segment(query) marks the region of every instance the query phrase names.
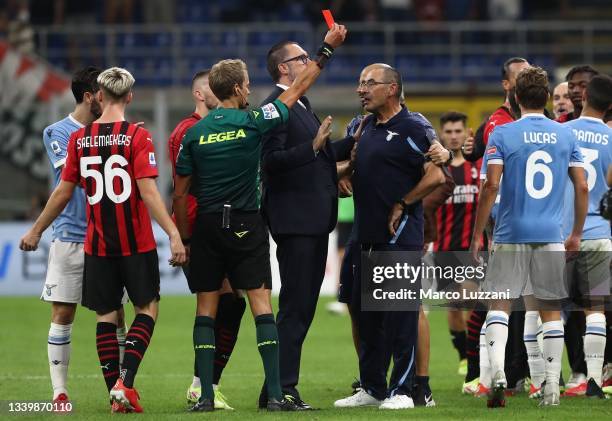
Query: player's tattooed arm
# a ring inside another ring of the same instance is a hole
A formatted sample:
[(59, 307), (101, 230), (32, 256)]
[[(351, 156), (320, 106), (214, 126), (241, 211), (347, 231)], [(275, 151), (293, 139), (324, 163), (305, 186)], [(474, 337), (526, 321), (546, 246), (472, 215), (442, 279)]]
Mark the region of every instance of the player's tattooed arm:
[(478, 254), (482, 246), (481, 242), (483, 234), (498, 193), (502, 172), (503, 174), (503, 165), (489, 163), (487, 166), (487, 175), (482, 185), (481, 191), (477, 207), (476, 218), (470, 246), (470, 251), (475, 261), (479, 261)]
[(181, 240), (179, 232), (168, 213), (158, 190), (154, 179), (149, 177), (136, 179), (139, 192), (151, 215), (166, 233), (169, 237), (170, 241), (170, 246), (172, 255), (168, 262), (173, 266), (182, 265), (186, 260), (186, 252)]
[(570, 252), (575, 252), (579, 251), (580, 242), (582, 235), (583, 228), (587, 213), (588, 207), (588, 186), (583, 166), (569, 167), (569, 175), (574, 187), (574, 222), (570, 236), (566, 239), (565, 246), (566, 250)]
[(33, 251), (37, 249), (42, 234), (48, 227), (59, 215), (67, 205), (71, 198), (77, 184), (62, 180), (53, 192), (46, 204), (44, 209), (31, 228), (22, 238), (20, 242), (20, 249), (26, 251)]

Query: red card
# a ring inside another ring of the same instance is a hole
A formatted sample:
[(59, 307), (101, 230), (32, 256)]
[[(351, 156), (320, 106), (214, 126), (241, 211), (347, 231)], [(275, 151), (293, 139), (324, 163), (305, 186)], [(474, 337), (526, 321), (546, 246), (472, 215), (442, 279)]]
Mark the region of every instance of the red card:
[(335, 22), (331, 12), (329, 9), (323, 9), (322, 12), (324, 18), (329, 29), (331, 29), (333, 25)]

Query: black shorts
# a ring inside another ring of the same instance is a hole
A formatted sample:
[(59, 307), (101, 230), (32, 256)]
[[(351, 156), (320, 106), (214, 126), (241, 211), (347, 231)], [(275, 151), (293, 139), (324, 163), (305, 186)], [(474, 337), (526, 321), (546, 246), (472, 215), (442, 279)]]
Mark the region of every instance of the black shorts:
[(266, 289), (272, 289), (272, 283), (268, 232), (262, 217), (258, 212), (245, 212), (235, 211), (231, 213), (229, 230), (222, 228), (222, 213), (199, 214), (196, 220), (191, 245), (188, 284), (192, 293), (217, 291), (222, 285), (223, 279), (227, 276), (233, 289), (256, 289), (264, 285)]
[(117, 310), (121, 307), (121, 303), (125, 288), (132, 303), (137, 307), (145, 306), (154, 300), (159, 300), (160, 282), (158, 252), (155, 249), (148, 252), (135, 254), (130, 256), (114, 257), (92, 256), (85, 253), (84, 276), (82, 299), (82, 305), (100, 314), (105, 314)]

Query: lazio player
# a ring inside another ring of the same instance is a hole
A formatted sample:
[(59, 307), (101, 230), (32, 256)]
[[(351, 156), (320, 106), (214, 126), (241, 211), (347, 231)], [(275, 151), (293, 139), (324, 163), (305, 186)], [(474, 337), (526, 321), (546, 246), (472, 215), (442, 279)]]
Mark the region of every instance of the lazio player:
[[(549, 97), (547, 73), (539, 67), (530, 67), (519, 72), (516, 83), (516, 98), (521, 108), (522, 119), (496, 128), (493, 132), (486, 153), (486, 178), (481, 195), (470, 249), (476, 259), (480, 246), (480, 239), (498, 191), (501, 177), (504, 173), (501, 189), (505, 192), (501, 197), (494, 235), (494, 246), (483, 287), (485, 291), (510, 293), (508, 299), (492, 301), (486, 320), (486, 338), (492, 376), (489, 407), (505, 406), (504, 394), (507, 384), (504, 369), (505, 348), (508, 336), (508, 321), (511, 300), (524, 296), (527, 310), (540, 310), (543, 334), (543, 350), (546, 383), (542, 405), (559, 405), (559, 381), (563, 348), (564, 329), (557, 302), (567, 296), (564, 280), (565, 257), (563, 251), (578, 251), (587, 208), (588, 190), (582, 165), (582, 156), (570, 129), (546, 118), (542, 113)], [(568, 173), (574, 185), (575, 215), (573, 227), (564, 247), (562, 232), (564, 194)]]
[[(247, 112), (249, 89), (249, 79), (245, 63), (240, 60), (223, 60), (213, 66), (209, 76), (209, 86), (220, 102), (220, 106), (188, 131), (183, 139), (176, 167), (174, 206), (178, 226), (185, 243), (190, 243), (186, 203), (190, 187), (198, 202), (198, 213), (193, 232), (190, 263), (190, 290), (197, 294), (197, 309), (193, 335), (197, 366), (202, 385), (201, 397), (190, 411), (212, 411), (214, 398), (212, 383), (215, 348), (214, 326), (222, 281), (227, 273), (232, 288), (246, 290), (252, 312), (255, 318), (258, 348), (263, 361), (268, 395), (267, 409), (274, 411), (295, 411), (299, 407), (282, 397), (279, 375), (278, 336), (270, 299), (271, 279), (268, 234), (259, 211), (259, 170), (262, 135), (287, 120), (289, 110), (315, 81), (324, 64), (338, 46), (344, 41), (346, 30), (343, 26), (335, 24), (327, 34), (316, 60), (308, 63), (306, 68), (288, 89), (273, 102)], [(319, 131), (321, 141), (326, 142), (330, 132), (331, 118), (326, 118)]]
[[(609, 76), (599, 75), (593, 77), (587, 87), (582, 100), (583, 107), (580, 117), (565, 124), (572, 129), (584, 157), (589, 193), (588, 212), (580, 245), (580, 254), (568, 264), (568, 277), (572, 283), (575, 291), (580, 295), (578, 304), (585, 307), (586, 325), (584, 340), (584, 350), (588, 380), (566, 391), (565, 396), (575, 396), (584, 395), (601, 398), (605, 397), (601, 389), (602, 381), (602, 371), (606, 341), (606, 319), (604, 311), (604, 298), (610, 294), (610, 261), (612, 249), (610, 238), (610, 223), (599, 214), (599, 201), (609, 188), (605, 175), (612, 162), (612, 130), (601, 120), (612, 105), (612, 80)], [(570, 192), (566, 192), (564, 235), (569, 236), (573, 220), (572, 210), (573, 198)]]

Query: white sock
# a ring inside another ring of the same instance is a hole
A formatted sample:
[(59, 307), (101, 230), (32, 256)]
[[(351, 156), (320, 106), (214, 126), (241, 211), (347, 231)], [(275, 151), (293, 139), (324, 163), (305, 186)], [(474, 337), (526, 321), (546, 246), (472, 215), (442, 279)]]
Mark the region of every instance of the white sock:
[(201, 386), (201, 382), (199, 377), (195, 376), (194, 375), (192, 382), (192, 387), (196, 388), (200, 388)]
[(540, 388), (545, 376), (545, 364), (541, 349), (538, 340), (538, 332), (542, 333), (538, 322), (539, 316), (539, 312), (535, 311), (527, 311), (525, 315), (524, 330), (524, 343), (526, 348), (531, 379), (535, 387)]
[(584, 339), (584, 347), (585, 359), (587, 367), (587, 378), (593, 378), (597, 384), (601, 386), (602, 382), (602, 371), (604, 360), (604, 355), (606, 343), (606, 318), (604, 314), (600, 313), (596, 313), (586, 316), (586, 327)]
[(545, 364), (546, 380), (547, 384), (558, 384), (560, 376), (564, 343), (564, 327), (562, 322), (559, 320), (557, 321), (551, 321), (542, 324), (543, 338), (543, 353)]
[(66, 388), (68, 367), (71, 351), (71, 336), (72, 324), (62, 325), (51, 322), (48, 337), (48, 358), (50, 369), (50, 374), (53, 391), (53, 399), (57, 398), (60, 393), (68, 393)]
[(119, 360), (120, 366), (122, 365), (124, 356), (125, 348), (126, 334), (127, 330), (125, 326), (125, 325), (121, 327), (117, 327), (116, 331), (118, 343), (119, 345)]
[(505, 363), (505, 353), (508, 334), (508, 320), (509, 316), (503, 311), (496, 311), (489, 311), (486, 318), (486, 345), (487, 345), (490, 364), (491, 375), (494, 376), (499, 370), (504, 371)]
[(482, 326), (480, 334), (479, 351), (479, 365), (480, 371), (479, 378), (480, 376), (479, 383), (480, 383), (487, 387), (491, 387), (491, 374), (489, 357), (488, 352), (487, 344), (485, 336), (486, 326), (486, 321)]

